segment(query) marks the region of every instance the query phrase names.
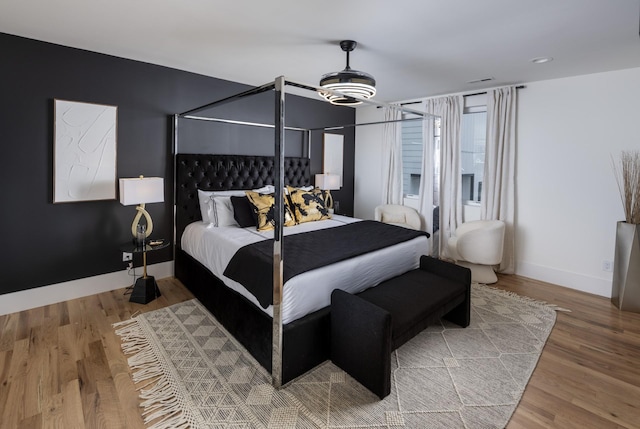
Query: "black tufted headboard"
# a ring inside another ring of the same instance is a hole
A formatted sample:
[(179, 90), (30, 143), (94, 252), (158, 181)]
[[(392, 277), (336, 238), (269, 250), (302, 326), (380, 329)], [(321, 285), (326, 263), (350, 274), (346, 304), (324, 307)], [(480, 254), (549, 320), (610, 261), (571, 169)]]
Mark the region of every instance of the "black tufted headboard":
[[(267, 185), (274, 184), (274, 157), (264, 156), (194, 154), (177, 154), (176, 159), (176, 242), (179, 246), (181, 236), (185, 227), (190, 223), (201, 219), (197, 190), (213, 190), (254, 189)], [(310, 176), (310, 158), (285, 157), (285, 184), (296, 187), (307, 186), (311, 183)]]

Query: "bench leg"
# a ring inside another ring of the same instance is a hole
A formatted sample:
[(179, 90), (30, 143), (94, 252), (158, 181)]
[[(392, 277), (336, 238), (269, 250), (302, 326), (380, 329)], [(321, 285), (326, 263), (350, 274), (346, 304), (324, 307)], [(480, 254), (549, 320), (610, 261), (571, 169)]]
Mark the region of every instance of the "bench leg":
[(467, 285), (464, 301), (447, 313), (443, 318), (464, 328), (466, 328), (470, 323), (471, 290), (471, 286)]
[(331, 360), (355, 379), (382, 399), (390, 394), (391, 342), (391, 314), (385, 310), (356, 296), (340, 290), (334, 290), (331, 297)]
[(422, 256), (420, 260), (420, 269), (431, 272), (442, 277), (455, 281), (464, 285), (466, 289), (465, 296), (465, 300), (442, 317), (462, 327), (466, 328), (470, 323), (471, 289), (471, 269), (427, 256)]

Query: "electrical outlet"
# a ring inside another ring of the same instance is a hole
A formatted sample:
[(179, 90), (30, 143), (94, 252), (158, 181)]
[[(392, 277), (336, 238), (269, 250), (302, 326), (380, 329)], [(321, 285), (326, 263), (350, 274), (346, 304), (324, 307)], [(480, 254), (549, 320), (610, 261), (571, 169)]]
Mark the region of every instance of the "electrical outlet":
[(122, 252), (122, 260), (123, 262), (132, 261), (132, 253), (130, 252)]
[(602, 270), (606, 272), (612, 272), (613, 270), (612, 261), (604, 260), (602, 263)]

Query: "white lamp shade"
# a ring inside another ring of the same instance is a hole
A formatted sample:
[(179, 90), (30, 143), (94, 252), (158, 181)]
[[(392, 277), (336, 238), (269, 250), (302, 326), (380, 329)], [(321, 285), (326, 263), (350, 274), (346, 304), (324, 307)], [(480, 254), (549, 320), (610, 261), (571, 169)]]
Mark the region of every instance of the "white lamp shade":
[(141, 177), (137, 178), (123, 178), (119, 179), (119, 187), (120, 203), (123, 205), (133, 205), (160, 202), (164, 202), (164, 191), (163, 178), (155, 177)]
[(340, 189), (340, 175), (334, 174), (324, 173), (326, 174), (315, 174), (315, 183), (317, 188), (324, 190), (336, 190)]

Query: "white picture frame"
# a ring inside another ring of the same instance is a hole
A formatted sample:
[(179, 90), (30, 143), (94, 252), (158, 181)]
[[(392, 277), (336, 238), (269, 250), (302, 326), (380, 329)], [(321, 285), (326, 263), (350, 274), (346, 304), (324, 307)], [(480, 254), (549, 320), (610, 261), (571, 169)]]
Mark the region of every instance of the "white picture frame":
[(324, 133), (323, 136), (323, 174), (336, 174), (340, 176), (340, 186), (343, 187), (343, 153), (344, 139), (343, 135), (338, 134)]
[(54, 99), (54, 134), (53, 203), (106, 200), (115, 200), (117, 183), (116, 178), (117, 116), (117, 106)]

